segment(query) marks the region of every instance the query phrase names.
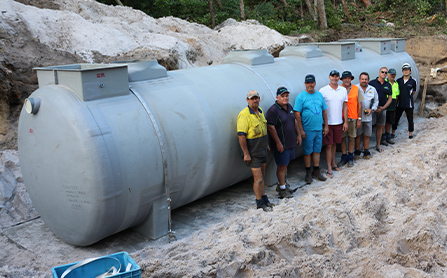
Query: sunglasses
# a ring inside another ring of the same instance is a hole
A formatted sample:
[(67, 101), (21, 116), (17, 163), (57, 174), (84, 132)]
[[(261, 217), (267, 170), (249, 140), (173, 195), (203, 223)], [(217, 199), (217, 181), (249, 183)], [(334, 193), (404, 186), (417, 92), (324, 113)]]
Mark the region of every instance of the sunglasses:
[(389, 72), (385, 71), (381, 71), (381, 73), (387, 74)]

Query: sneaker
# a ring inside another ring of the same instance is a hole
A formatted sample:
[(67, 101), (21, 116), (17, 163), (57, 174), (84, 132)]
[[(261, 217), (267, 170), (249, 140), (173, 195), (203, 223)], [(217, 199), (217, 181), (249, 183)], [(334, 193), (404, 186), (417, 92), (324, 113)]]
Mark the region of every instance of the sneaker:
[(317, 179), (321, 181), (325, 181), (328, 179), (322, 175), (320, 169), (316, 170), (315, 168), (312, 172), (312, 177)]
[(293, 196), (287, 189), (287, 188), (285, 189), (280, 189), (278, 195), (279, 193), (279, 197), (282, 198), (292, 198)]
[(256, 200), (257, 208), (257, 209), (261, 209), (261, 207), (264, 211), (268, 212), (273, 210), (272, 207), (267, 206), (262, 198), (260, 200)]
[(387, 137), (386, 142), (393, 145), (394, 144), (396, 143), (390, 138), (388, 138)]
[(381, 140), (381, 145), (388, 146), (389, 145), (386, 140)]
[(308, 170), (306, 170), (305, 182), (308, 184), (311, 184), (313, 180), (312, 177), (312, 173), (310, 169)]
[(353, 167), (354, 165), (354, 164), (353, 160), (349, 160), (348, 163), (348, 167)]
[(396, 137), (395, 134), (390, 134), (390, 138), (395, 138)]
[(359, 150), (355, 150), (354, 153), (353, 160), (357, 160), (361, 158), (360, 157), (361, 151)]
[(414, 137), (415, 136), (411, 135), (410, 134), (409, 139), (413, 139)]

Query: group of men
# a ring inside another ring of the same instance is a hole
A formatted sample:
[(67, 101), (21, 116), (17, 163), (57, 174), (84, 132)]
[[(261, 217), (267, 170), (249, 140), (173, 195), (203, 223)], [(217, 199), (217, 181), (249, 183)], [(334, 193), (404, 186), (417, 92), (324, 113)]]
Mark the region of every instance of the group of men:
[[(264, 191), (264, 179), (268, 153), (271, 149), (277, 166), (276, 174), (278, 181), (277, 190), (280, 198), (292, 198), (293, 191), (286, 180), (288, 163), (295, 158), (295, 147), (302, 145), (306, 172), (305, 181), (308, 185), (315, 179), (323, 181), (334, 177), (333, 171), (340, 171), (344, 165), (354, 166), (354, 160), (359, 159), (362, 153), (360, 146), (363, 138), (363, 159), (370, 159), (369, 142), (372, 135), (373, 117), (376, 123), (376, 151), (383, 152), (381, 145), (394, 144), (393, 138), (399, 121), (404, 111), (408, 120), (409, 139), (412, 139), (414, 130), (413, 115), (414, 104), (413, 97), (416, 91), (416, 82), (411, 76), (411, 66), (406, 62), (402, 67), (403, 76), (395, 80), (396, 70), (382, 67), (377, 78), (371, 81), (368, 73), (362, 72), (359, 77), (359, 85), (352, 84), (354, 77), (350, 71), (344, 71), (341, 75), (336, 69), (329, 72), (329, 84), (323, 87), (319, 91), (315, 90), (316, 80), (313, 74), (307, 74), (304, 81), (305, 89), (296, 98), (293, 108), (289, 101), (290, 92), (284, 87), (277, 88), (276, 101), (265, 114), (259, 106), (260, 96), (257, 91), (249, 91), (246, 98), (248, 106), (239, 113), (237, 124), (237, 131), (244, 162), (251, 168), (254, 179), (253, 189), (256, 197), (256, 206), (270, 212), (274, 208)], [(327, 166), (326, 177), (320, 172), (320, 153), (324, 146)], [(341, 144), (342, 155), (339, 163), (334, 162), (337, 144)], [(341, 78), (342, 84), (338, 85)]]

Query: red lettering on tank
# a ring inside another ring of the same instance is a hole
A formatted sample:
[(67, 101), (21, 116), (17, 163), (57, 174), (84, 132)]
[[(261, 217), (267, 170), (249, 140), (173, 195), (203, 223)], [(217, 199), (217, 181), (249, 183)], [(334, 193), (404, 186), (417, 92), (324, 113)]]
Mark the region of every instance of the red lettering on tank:
[(98, 73), (97, 76), (97, 78), (101, 78), (105, 77), (105, 73)]
[(29, 133), (34, 133), (33, 129), (31, 128), (30, 127)]

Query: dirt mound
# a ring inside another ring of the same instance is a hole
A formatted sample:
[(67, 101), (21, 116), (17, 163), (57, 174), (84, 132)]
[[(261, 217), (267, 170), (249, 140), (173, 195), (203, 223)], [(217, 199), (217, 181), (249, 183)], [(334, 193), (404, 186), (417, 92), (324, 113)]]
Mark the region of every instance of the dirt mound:
[(219, 64), (231, 49), (267, 49), (274, 54), (288, 45), (312, 40), (307, 36), (297, 37), (286, 37), (252, 20), (238, 22), (230, 19), (214, 30), (205, 26), (172, 17), (155, 19), (141, 12), (128, 7), (103, 5), (92, 0), (80, 1), (55, 0), (51, 1), (19, 1), (5, 0), (0, 2), (0, 29), (0, 49), (4, 55), (0, 56), (0, 89), (2, 93), (0, 99), (0, 148), (17, 148), (17, 122), (23, 100), (38, 87), (36, 74), (32, 69), (37, 67), (78, 63), (108, 63), (114, 61), (137, 60), (142, 59), (156, 60), (169, 70)]

